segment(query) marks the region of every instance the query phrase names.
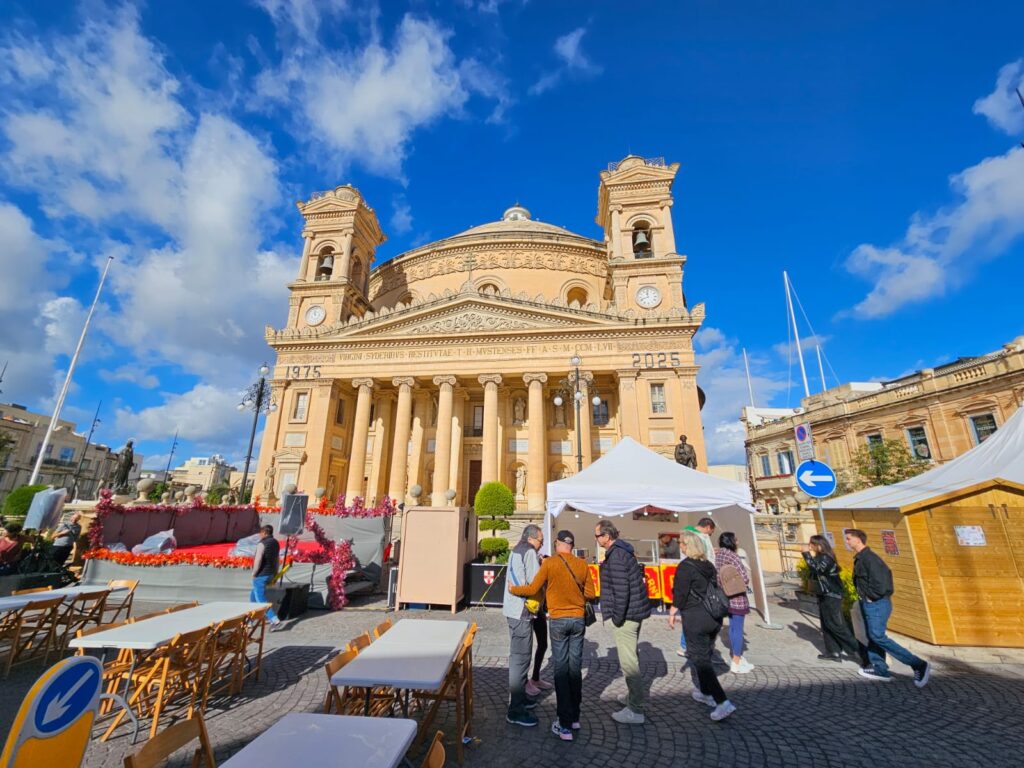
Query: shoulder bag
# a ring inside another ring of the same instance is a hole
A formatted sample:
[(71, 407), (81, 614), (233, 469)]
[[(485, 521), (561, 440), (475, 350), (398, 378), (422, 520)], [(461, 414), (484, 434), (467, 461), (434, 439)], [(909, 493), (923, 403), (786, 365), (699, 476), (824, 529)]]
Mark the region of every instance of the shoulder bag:
[(584, 617), (585, 626), (590, 626), (596, 622), (596, 613), (591, 602), (586, 599), (585, 594), (585, 589), (584, 585), (577, 581), (567, 561), (563, 558), (559, 556), (559, 558), (563, 563), (570, 574), (570, 576), (579, 589), (584, 599)]
[(713, 577), (707, 581), (707, 588), (704, 594), (697, 594), (702, 605), (712, 618), (717, 622), (721, 623), (729, 614), (729, 599), (717, 582), (717, 578)]

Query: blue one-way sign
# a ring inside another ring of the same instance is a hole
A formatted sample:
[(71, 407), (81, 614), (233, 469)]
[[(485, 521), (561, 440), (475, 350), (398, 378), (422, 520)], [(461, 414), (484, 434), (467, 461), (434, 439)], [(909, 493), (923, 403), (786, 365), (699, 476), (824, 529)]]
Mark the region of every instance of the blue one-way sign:
[(828, 464), (814, 460), (803, 461), (797, 468), (796, 473), (797, 483), (801, 489), (810, 496), (816, 498), (825, 498), (834, 493), (837, 483), (835, 472)]

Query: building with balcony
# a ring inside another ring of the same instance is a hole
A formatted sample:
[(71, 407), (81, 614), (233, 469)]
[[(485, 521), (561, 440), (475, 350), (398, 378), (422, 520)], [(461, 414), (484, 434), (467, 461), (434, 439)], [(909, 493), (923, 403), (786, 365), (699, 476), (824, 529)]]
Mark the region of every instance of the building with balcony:
[(852, 382), (803, 399), (799, 409), (744, 408), (742, 419), (746, 429), (746, 449), (755, 502), (763, 511), (777, 513), (797, 511), (803, 506), (794, 475), (798, 460), (793, 428), (802, 423), (810, 424), (817, 459), (830, 464), (840, 475), (851, 470), (851, 457), (862, 447), (889, 439), (903, 440), (913, 456), (933, 464), (941, 464), (959, 456), (994, 433), (1024, 401), (1024, 335), (995, 351), (976, 357), (965, 357), (946, 365), (930, 368), (887, 382)]
[(222, 455), (216, 454), (209, 457), (193, 457), (171, 471), (171, 482), (176, 487), (183, 487), (193, 486), (202, 491), (207, 491), (215, 485), (227, 485), (235, 468), (227, 463)]

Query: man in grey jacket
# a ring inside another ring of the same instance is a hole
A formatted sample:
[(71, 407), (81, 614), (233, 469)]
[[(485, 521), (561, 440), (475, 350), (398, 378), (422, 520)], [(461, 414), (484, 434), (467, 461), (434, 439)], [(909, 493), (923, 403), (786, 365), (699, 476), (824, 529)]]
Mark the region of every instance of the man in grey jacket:
[(532, 622), (534, 617), (527, 608), (525, 599), (511, 594), (507, 588), (512, 585), (521, 586), (530, 584), (541, 566), (537, 553), (543, 544), (543, 533), (539, 526), (531, 524), (525, 527), (520, 540), (510, 553), (507, 565), (503, 603), (503, 613), (507, 620), (510, 632), (509, 673), (509, 702), (506, 720), (510, 723), (526, 727), (536, 726), (539, 720), (527, 710), (536, 705), (528, 697), (525, 689), (533, 653), (533, 635)]

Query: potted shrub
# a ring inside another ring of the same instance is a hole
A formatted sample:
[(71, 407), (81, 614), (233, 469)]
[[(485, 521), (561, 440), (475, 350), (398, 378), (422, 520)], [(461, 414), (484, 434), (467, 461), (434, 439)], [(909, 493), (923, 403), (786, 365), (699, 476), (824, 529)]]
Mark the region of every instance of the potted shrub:
[(494, 481), (483, 484), (477, 492), (474, 502), (474, 511), (479, 519), (479, 530), (490, 532), (490, 536), (480, 540), (478, 545), (480, 554), (488, 562), (494, 562), (509, 550), (509, 542), (504, 538), (496, 535), (497, 531), (509, 530), (510, 526), (508, 519), (515, 511), (515, 500), (513, 492), (501, 482)]

